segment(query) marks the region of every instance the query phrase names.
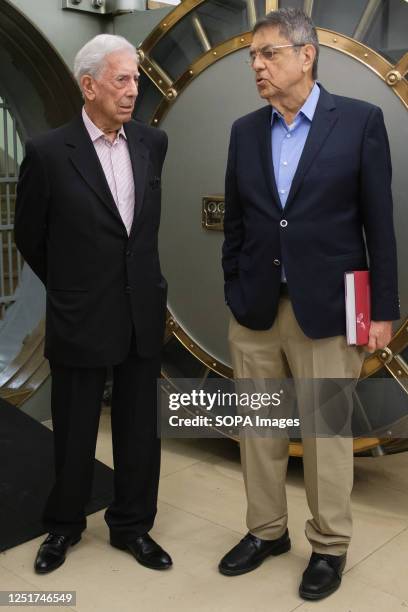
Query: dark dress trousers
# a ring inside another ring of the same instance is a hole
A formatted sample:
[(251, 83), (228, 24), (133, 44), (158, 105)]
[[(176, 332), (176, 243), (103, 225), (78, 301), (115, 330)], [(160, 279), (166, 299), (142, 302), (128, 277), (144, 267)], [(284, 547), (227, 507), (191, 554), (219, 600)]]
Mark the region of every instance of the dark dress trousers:
[(110, 190), (93, 144), (80, 116), (70, 123), (28, 142), (17, 189), (15, 228), (16, 244), (26, 261), (43, 282), (47, 291), (45, 353), (50, 362), (52, 377), (52, 410), (55, 444), (56, 482), (50, 494), (44, 513), (45, 526), (49, 531), (69, 535), (79, 534), (86, 526), (84, 508), (90, 492), (101, 402), (108, 366), (113, 369), (112, 431), (115, 472), (115, 498), (104, 517), (116, 539), (129, 540), (150, 530), (155, 516), (160, 463), (160, 442), (157, 437), (156, 380), (160, 374), (160, 354), (165, 326), (167, 283), (161, 274), (158, 251), (158, 235), (161, 199), (161, 172), (167, 148), (167, 135), (135, 120), (124, 125), (134, 177), (135, 201), (133, 225), (128, 235)]
[(232, 127), (225, 187), (225, 240), (223, 248), (223, 262), (226, 300), (237, 321), (242, 325), (255, 330), (269, 329), (274, 321), (279, 303), (282, 263), (284, 268), (295, 316), (304, 334), (314, 339), (345, 335), (344, 272), (371, 268), (372, 320), (394, 320), (399, 318), (396, 249), (392, 215), (391, 166), (388, 141), (381, 109), (366, 102), (330, 94), (319, 84), (321, 91), (313, 120), (285, 207), (281, 206), (274, 176), (271, 147), (271, 106), (266, 106), (237, 120)]

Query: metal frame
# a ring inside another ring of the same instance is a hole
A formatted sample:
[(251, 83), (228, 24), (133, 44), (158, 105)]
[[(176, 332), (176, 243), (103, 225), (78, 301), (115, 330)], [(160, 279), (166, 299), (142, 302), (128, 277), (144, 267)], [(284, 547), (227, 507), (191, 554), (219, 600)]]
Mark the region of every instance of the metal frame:
[[(18, 177), (18, 145), (22, 146), (15, 116), (4, 95), (0, 95), (0, 120), (2, 124), (3, 139), (0, 143), (1, 159), (0, 157), (0, 319), (4, 316), (5, 310), (14, 300), (14, 295), (17, 285), (20, 281), (23, 262), (20, 254), (17, 250), (13, 238), (15, 189)], [(10, 139), (9, 122), (9, 117), (12, 124), (12, 132)], [(9, 140), (12, 144), (12, 151), (9, 150)], [(4, 170), (1, 166), (2, 159), (4, 164)]]

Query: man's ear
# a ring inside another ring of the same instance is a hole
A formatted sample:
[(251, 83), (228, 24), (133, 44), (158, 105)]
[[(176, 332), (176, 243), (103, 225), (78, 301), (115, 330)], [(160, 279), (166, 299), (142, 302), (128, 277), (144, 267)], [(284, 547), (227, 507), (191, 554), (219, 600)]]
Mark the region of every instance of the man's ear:
[(84, 74), (80, 79), (81, 87), (82, 92), (85, 99), (90, 100), (94, 100), (96, 96), (95, 89), (95, 81), (92, 76)]
[(304, 59), (302, 68), (303, 72), (311, 71), (313, 66), (313, 63), (315, 59), (316, 55), (316, 51), (315, 47), (311, 44), (306, 44), (301, 48), (301, 52), (303, 53), (303, 59)]

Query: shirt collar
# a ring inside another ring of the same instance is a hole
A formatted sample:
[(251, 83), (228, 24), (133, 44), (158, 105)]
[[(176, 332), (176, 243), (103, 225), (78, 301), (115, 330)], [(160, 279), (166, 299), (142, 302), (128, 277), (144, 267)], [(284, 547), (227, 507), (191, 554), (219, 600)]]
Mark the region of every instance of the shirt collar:
[[(304, 116), (311, 122), (313, 119), (317, 104), (319, 99), (320, 93), (320, 89), (316, 81), (308, 97), (301, 108), (296, 115), (294, 122), (295, 122), (300, 114)], [(283, 119), (282, 115), (273, 106), (272, 109), (271, 124), (276, 116)]]
[[(89, 117), (85, 110), (84, 106), (82, 109), (82, 116), (84, 124), (93, 143), (97, 140), (102, 137), (107, 138), (103, 131), (98, 128), (92, 121)], [(126, 139), (127, 139), (123, 124), (117, 133), (116, 141), (121, 135)]]

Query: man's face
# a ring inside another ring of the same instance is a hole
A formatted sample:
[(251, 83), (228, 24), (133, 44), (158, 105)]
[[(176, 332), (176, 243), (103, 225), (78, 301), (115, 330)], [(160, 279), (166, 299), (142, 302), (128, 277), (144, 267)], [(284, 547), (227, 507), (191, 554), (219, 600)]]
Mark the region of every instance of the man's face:
[[(273, 55), (271, 59), (266, 59), (258, 53), (254, 59), (253, 68), (255, 72), (257, 89), (261, 97), (271, 102), (275, 96), (288, 95), (294, 87), (305, 79), (304, 60), (303, 47), (286, 47), (273, 51)], [(254, 34), (252, 43), (250, 49), (250, 54), (254, 54), (257, 50), (267, 50), (277, 45), (291, 45), (290, 41), (280, 35), (278, 28), (274, 27), (263, 27)]]
[(89, 86), (85, 92), (88, 103), (95, 117), (98, 117), (98, 124), (110, 129), (119, 129), (122, 124), (130, 121), (138, 92), (138, 82), (139, 74), (137, 60), (132, 53), (125, 51), (110, 53), (106, 58), (101, 73), (97, 79), (90, 78), (88, 82)]

